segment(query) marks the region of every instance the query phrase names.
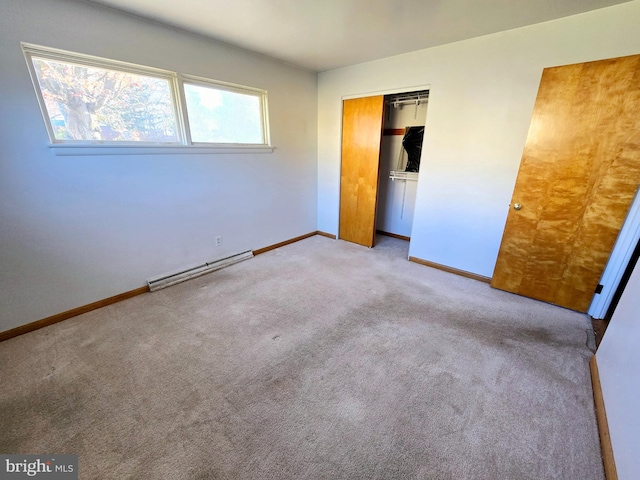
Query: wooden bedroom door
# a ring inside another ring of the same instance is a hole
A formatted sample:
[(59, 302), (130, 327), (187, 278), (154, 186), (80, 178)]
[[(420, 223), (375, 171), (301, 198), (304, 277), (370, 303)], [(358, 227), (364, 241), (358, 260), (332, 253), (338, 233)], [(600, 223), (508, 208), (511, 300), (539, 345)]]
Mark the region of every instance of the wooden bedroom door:
[(498, 288), (582, 312), (587, 310), (640, 181), (640, 55), (545, 69), (543, 74), (491, 285)]
[(375, 236), (375, 226), (380, 150), (383, 124), (384, 96), (374, 96), (343, 101), (342, 148), (341, 180), (340, 191), (339, 238), (369, 247), (373, 247)]

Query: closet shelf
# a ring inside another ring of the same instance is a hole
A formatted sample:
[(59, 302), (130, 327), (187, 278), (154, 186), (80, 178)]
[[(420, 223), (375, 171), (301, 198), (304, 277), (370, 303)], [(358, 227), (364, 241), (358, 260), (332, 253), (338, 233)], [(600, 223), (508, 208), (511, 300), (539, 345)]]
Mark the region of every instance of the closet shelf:
[(397, 180), (413, 181), (417, 181), (418, 179), (418, 172), (393, 171), (390, 171), (389, 178), (394, 181)]

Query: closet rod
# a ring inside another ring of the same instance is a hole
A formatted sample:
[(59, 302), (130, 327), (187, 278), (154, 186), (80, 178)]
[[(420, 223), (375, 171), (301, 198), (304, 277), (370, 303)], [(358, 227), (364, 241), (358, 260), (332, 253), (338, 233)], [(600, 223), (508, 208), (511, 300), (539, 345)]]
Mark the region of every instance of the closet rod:
[(403, 94), (390, 96), (386, 98), (386, 102), (388, 105), (411, 104), (420, 103), (428, 101), (429, 96), (428, 92), (424, 92), (425, 93)]

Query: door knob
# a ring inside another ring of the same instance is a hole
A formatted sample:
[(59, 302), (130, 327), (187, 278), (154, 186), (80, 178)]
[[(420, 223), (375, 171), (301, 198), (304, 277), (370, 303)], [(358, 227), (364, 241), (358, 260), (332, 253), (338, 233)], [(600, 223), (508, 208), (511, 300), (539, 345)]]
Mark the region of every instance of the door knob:
[(515, 211), (516, 210), (521, 210), (522, 208), (522, 204), (518, 203), (515, 203), (513, 207)]

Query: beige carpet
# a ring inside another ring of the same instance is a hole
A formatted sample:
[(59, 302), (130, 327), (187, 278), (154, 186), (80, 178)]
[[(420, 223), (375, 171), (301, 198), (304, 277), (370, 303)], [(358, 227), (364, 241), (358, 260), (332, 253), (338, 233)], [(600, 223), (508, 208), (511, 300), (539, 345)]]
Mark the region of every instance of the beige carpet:
[(78, 453), (80, 479), (603, 479), (588, 367), (593, 333), (587, 316), (492, 289), (488, 285), (406, 261), (407, 242), (383, 237), (373, 250), (316, 236), (189, 282), (139, 297), (0, 343), (0, 453)]

